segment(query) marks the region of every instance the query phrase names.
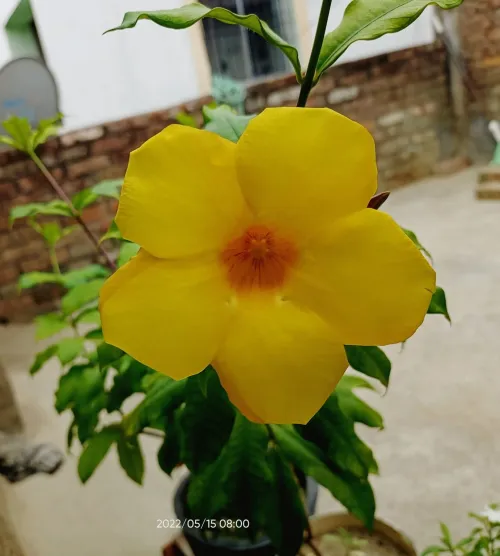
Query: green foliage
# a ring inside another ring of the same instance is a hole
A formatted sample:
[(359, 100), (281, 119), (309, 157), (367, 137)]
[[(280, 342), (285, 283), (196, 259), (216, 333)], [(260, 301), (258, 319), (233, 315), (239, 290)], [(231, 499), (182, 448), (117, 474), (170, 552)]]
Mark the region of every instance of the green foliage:
[(474, 527), (469, 531), (468, 535), (457, 542), (453, 540), (448, 526), (444, 523), (440, 523), (441, 538), (439, 540), (439, 544), (429, 545), (421, 554), (421, 556), (428, 556), (432, 554), (449, 554), (453, 556), (461, 555), (482, 556), (498, 556), (500, 553), (500, 513), (498, 504), (489, 504), (481, 514), (471, 512), (468, 516), (476, 521), (480, 525)]
[(35, 336), (36, 340), (43, 340), (50, 337), (67, 328), (69, 324), (63, 316), (58, 313), (51, 313), (35, 317), (35, 323), (36, 327)]
[(112, 446), (121, 438), (121, 430), (119, 426), (111, 425), (103, 429), (89, 439), (85, 445), (78, 462), (78, 473), (81, 481), (85, 484), (92, 475), (96, 469), (104, 459)]
[(443, 315), (451, 324), (451, 318), (448, 311), (447, 304), (446, 295), (443, 289), (438, 286), (435, 292), (432, 297), (430, 305), (428, 310), (428, 314), (436, 314)]
[(223, 515), (229, 515), (234, 519), (249, 519), (254, 536), (265, 525), (267, 508), (261, 501), (266, 499), (269, 490), (272, 486), (272, 474), (267, 462), (268, 434), (265, 426), (252, 423), (238, 413), (230, 436), (220, 455), (215, 461), (192, 476), (188, 491), (188, 503), (191, 516), (195, 519), (205, 517), (212, 518)]
[(228, 440), (232, 430), (235, 412), (220, 384), (218, 377), (213, 368), (208, 368), (203, 374), (188, 378), (184, 394), (185, 402), (178, 413), (179, 425), (182, 431), (181, 446), (181, 459), (191, 472), (197, 473), (216, 460)]
[(0, 135), (0, 142), (18, 150), (25, 152), (29, 154), (34, 153), (37, 147), (45, 142), (52, 136), (57, 135), (61, 124), (62, 115), (59, 114), (53, 118), (41, 120), (37, 128), (32, 128), (28, 119), (19, 117), (14, 115), (1, 123), (9, 136)]
[(114, 220), (113, 220), (107, 232), (101, 237), (100, 242), (101, 243), (105, 241), (113, 239), (116, 240), (121, 240), (123, 239), (120, 231)]
[(61, 305), (64, 314), (69, 315), (91, 303), (95, 302), (101, 288), (105, 281), (104, 279), (95, 279), (88, 282), (79, 284), (74, 287), (62, 298)]
[(126, 437), (122, 435), (118, 440), (117, 446), (120, 464), (127, 474), (129, 478), (141, 486), (142, 484), (144, 473), (144, 460), (138, 437)]
[(369, 529), (372, 525), (375, 511), (375, 501), (373, 492), (368, 481), (346, 472), (338, 470), (332, 471), (320, 449), (314, 444), (304, 439), (290, 426), (271, 426), (279, 447), (282, 449), (287, 459), (309, 476), (313, 478), (322, 485), (354, 515), (364, 522)]
[(463, 0), (380, 0), (376, 2), (372, 0), (353, 0), (347, 7), (341, 24), (333, 31), (327, 34), (324, 41), (316, 68), (315, 83), (322, 74), (337, 61), (342, 54), (354, 43), (361, 40), (372, 40), (388, 33), (395, 33), (407, 27), (417, 19), (428, 5), (436, 5), (443, 9), (450, 9), (459, 6)]
[(353, 369), (378, 380), (386, 387), (388, 387), (392, 365), (391, 362), (384, 352), (379, 347), (353, 346), (345, 346), (345, 349), (349, 364)]
[(139, 20), (146, 19), (166, 28), (175, 29), (185, 29), (205, 18), (212, 18), (224, 23), (232, 25), (240, 25), (256, 33), (273, 45), (279, 48), (289, 59), (295, 71), (298, 82), (302, 83), (302, 71), (297, 49), (289, 44), (271, 29), (268, 24), (260, 19), (255, 15), (238, 15), (224, 8), (218, 7), (211, 9), (199, 3), (194, 3), (170, 10), (131, 12), (126, 13), (121, 25), (106, 32), (134, 28)]
[(408, 236), (420, 251), (432, 262), (432, 257), (428, 250), (422, 245), (414, 232), (406, 229), (403, 229), (404, 233)]
[(112, 198), (118, 200), (120, 195), (121, 188), (123, 184), (123, 178), (115, 179), (105, 180), (95, 185), (90, 189), (92, 193), (98, 196), (102, 196)]
[(42, 272), (32, 272), (24, 274), (19, 278), (18, 287), (20, 290), (29, 289), (42, 284), (57, 284), (62, 286), (67, 289), (71, 289), (77, 286), (98, 278), (104, 278), (110, 275), (110, 271), (101, 265), (88, 265), (84, 268), (60, 274), (56, 273)]
[(119, 268), (125, 264), (139, 252), (140, 246), (134, 243), (126, 241), (123, 241), (120, 249), (117, 261)]
[(40, 371), (46, 363), (56, 355), (57, 351), (57, 346), (53, 345), (37, 353), (34, 361), (29, 370), (29, 374), (33, 375)]
[(60, 200), (54, 200), (46, 203), (30, 203), (13, 207), (11, 210), (9, 220), (11, 226), (15, 220), (29, 217), (42, 216), (66, 216), (71, 217), (73, 214), (69, 206), (64, 202)]
[(367, 404), (355, 395), (353, 391), (356, 388), (374, 390), (374, 387), (368, 382), (360, 377), (345, 375), (340, 381), (335, 391), (339, 405), (343, 413), (349, 417), (354, 422), (362, 423), (369, 427), (383, 429), (384, 425), (383, 419), (381, 415)]
[(353, 420), (342, 411), (338, 399), (338, 394), (333, 393), (322, 408), (302, 430), (303, 437), (317, 445), (335, 466), (360, 478), (367, 479), (369, 474), (378, 472), (378, 467), (372, 452), (356, 434)]
[(203, 113), (206, 123), (204, 129), (216, 133), (224, 138), (236, 143), (244, 132), (249, 123), (255, 116), (246, 116), (238, 115), (234, 110), (227, 106), (222, 106), (215, 108), (203, 107)]
[(175, 119), (180, 125), (184, 125), (189, 127), (198, 128), (198, 125), (194, 117), (184, 112), (180, 112), (176, 115)]

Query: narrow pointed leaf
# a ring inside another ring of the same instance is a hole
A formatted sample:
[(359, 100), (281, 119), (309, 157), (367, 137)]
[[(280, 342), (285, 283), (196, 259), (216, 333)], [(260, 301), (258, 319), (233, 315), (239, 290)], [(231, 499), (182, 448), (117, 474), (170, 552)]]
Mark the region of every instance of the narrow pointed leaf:
[(428, 310), (428, 314), (436, 314), (443, 315), (451, 324), (451, 318), (448, 311), (447, 305), (446, 294), (442, 288), (438, 287), (432, 297), (430, 305)]
[(249, 15), (238, 15), (224, 8), (218, 7), (211, 9), (199, 3), (193, 3), (182, 7), (169, 10), (132, 12), (126, 13), (120, 26), (109, 30), (108, 32), (132, 28), (142, 19), (147, 19), (161, 26), (172, 29), (185, 29), (205, 18), (211, 18), (230, 25), (240, 25), (256, 33), (283, 52), (291, 62), (300, 84), (302, 80), (302, 72), (297, 49), (288, 43), (270, 28), (268, 24), (253, 14)]
[(389, 33), (395, 33), (407, 27), (417, 19), (427, 6), (434, 5), (444, 9), (450, 9), (459, 6), (463, 0), (353, 0), (347, 7), (342, 21), (336, 29), (326, 35), (321, 51), (316, 70), (316, 82), (320, 75), (336, 62), (343, 53), (354, 43), (361, 40), (372, 40)]

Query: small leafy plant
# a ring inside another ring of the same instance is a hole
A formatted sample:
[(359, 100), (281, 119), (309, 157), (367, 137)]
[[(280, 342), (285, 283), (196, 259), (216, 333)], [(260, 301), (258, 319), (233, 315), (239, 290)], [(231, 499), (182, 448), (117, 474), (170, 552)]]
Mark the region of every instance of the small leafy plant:
[(500, 504), (490, 504), (480, 513), (469, 513), (469, 517), (476, 521), (477, 524), (466, 537), (458, 541), (452, 540), (449, 528), (444, 523), (440, 523), (441, 533), (439, 544), (429, 546), (422, 552), (422, 556), (442, 554), (449, 554), (453, 556), (463, 555), (464, 556), (500, 556)]

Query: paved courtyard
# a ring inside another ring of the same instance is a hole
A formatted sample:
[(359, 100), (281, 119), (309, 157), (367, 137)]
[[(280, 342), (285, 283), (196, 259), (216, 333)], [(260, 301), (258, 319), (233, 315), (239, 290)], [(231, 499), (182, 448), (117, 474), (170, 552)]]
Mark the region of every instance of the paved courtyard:
[[(451, 328), (443, 317), (431, 316), (402, 352), (398, 346), (388, 350), (393, 360), (393, 376), (389, 391), (383, 396), (369, 394), (369, 399), (383, 414), (386, 420), (385, 431), (363, 431), (379, 460), (381, 473), (374, 481), (378, 503), (378, 516), (405, 532), (421, 550), (436, 539), (439, 520), (448, 523), (454, 535), (468, 534), (468, 511), (481, 510), (486, 503), (500, 500), (500, 350), (500, 202), (474, 200), (475, 171), (468, 170), (452, 177), (428, 180), (393, 193), (385, 207), (404, 227), (414, 230), (434, 257), (440, 285), (446, 289), (453, 324)], [(111, 454), (85, 488), (79, 484), (76, 471), (76, 458), (70, 456), (65, 466), (53, 477), (34, 477), (18, 485), (5, 487), (8, 504), (28, 556), (88, 556), (96, 553), (111, 556), (159, 556), (161, 546), (169, 536), (169, 531), (156, 528), (157, 520), (172, 517), (171, 497), (176, 484), (161, 473), (156, 462), (157, 440), (149, 438), (143, 443), (147, 461), (145, 485), (142, 489), (131, 483), (119, 467), (116, 456)], [(30, 438), (42, 441), (52, 441), (63, 448), (68, 419), (57, 415), (53, 407), (53, 395), (59, 372), (55, 364), (32, 379), (26, 373), (36, 349), (31, 326), (13, 326), (0, 329), (0, 360), (10, 373)], [(321, 494), (319, 512), (338, 509), (326, 493)]]

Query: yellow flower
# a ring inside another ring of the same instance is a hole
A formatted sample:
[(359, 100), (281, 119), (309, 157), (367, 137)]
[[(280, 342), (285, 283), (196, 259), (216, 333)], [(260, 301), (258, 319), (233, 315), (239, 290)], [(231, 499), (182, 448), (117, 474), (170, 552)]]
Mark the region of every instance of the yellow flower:
[(100, 295), (104, 339), (155, 370), (177, 379), (197, 374), (212, 363), (232, 402), (251, 420), (268, 423), (306, 423), (324, 403), (348, 367), (343, 345), (387, 345), (407, 340), (422, 323), (435, 288), (435, 272), (390, 216), (366, 207), (378, 184), (373, 138), (362, 126), (328, 109), (278, 108), (268, 109), (252, 120), (237, 145), (207, 131), (172, 125), (131, 154), (116, 221), (124, 237), (142, 246), (141, 252), (107, 281)]

